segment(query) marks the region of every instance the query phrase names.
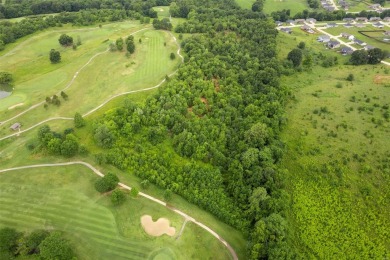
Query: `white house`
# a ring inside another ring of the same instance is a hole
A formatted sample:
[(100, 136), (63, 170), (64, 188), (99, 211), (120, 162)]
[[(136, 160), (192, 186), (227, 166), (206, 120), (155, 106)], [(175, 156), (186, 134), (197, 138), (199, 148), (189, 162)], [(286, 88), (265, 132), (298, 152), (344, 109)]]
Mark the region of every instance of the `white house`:
[(322, 35), (318, 37), (317, 36), (317, 40), (318, 42), (322, 42), (326, 43), (330, 41), (330, 36), (326, 35)]

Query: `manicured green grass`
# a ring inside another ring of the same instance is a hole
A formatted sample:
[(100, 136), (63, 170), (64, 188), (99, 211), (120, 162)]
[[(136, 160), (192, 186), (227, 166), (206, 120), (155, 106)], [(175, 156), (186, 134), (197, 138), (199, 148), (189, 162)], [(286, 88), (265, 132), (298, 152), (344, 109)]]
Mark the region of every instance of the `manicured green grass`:
[[(292, 229), (290, 243), (309, 258), (332, 259), (387, 259), (390, 253), (390, 199), (389, 156), (387, 147), (390, 147), (389, 121), (385, 119), (384, 114), (388, 109), (390, 93), (390, 78), (379, 84), (376, 75), (390, 76), (388, 67), (383, 65), (371, 66), (351, 66), (339, 65), (328, 69), (317, 67), (311, 71), (283, 78), (283, 84), (291, 88), (295, 101), (290, 104), (287, 115), (288, 123), (282, 137), (288, 148), (282, 164), (286, 171), (286, 188), (293, 198), (288, 215), (288, 220)], [(350, 73), (355, 76), (352, 82), (345, 80)]]
[[(170, 35), (166, 32), (147, 29), (135, 34), (136, 52), (128, 59), (124, 52), (106, 52), (97, 57), (79, 73), (72, 86), (66, 92), (70, 98), (66, 101), (62, 101), (61, 107), (50, 106), (46, 111), (42, 106), (16, 119), (27, 127), (48, 117), (61, 116), (72, 117), (75, 112), (85, 113), (99, 105), (113, 95), (125, 92), (154, 86), (177, 67), (180, 59), (170, 60), (169, 53), (177, 51), (177, 46)], [(44, 100), (46, 96), (50, 96), (56, 93), (67, 85), (73, 77), (74, 73), (87, 63), (94, 53), (105, 51), (108, 43), (101, 43), (108, 35), (104, 34), (99, 38), (92, 40), (89, 48), (87, 42), (79, 47), (77, 51), (66, 49), (62, 56), (68, 59), (57, 65), (51, 64), (43, 58), (43, 63), (47, 62), (47, 67), (42, 68), (43, 72), (36, 69), (28, 70), (35, 63), (32, 59), (36, 54), (32, 53), (30, 56), (26, 53), (24, 57), (32, 57), (31, 60), (23, 60), (21, 55), (15, 56), (21, 59), (15, 69), (10, 71), (15, 73), (16, 80), (15, 93), (4, 101), (0, 106), (3, 110), (1, 118), (6, 119), (25, 109), (30, 105)], [(115, 34), (110, 36), (113, 40), (120, 36), (125, 36), (141, 28), (135, 27), (126, 28), (127, 23), (120, 23), (113, 27), (105, 26)], [(21, 102), (26, 104), (22, 106), (9, 110), (9, 106)], [(59, 34), (54, 33), (48, 42), (57, 41)], [(17, 63), (17, 59), (2, 57), (10, 63)], [(96, 29), (91, 32), (91, 37), (98, 33), (100, 29)], [(23, 77), (31, 79), (18, 84)], [(88, 38), (88, 33), (83, 33), (82, 40)], [(77, 56), (78, 51), (82, 55), (82, 48), (86, 53), (82, 56)], [(3, 125), (3, 130), (7, 131), (8, 125)], [(74, 60), (65, 57), (69, 54), (71, 58), (75, 55)], [(116, 31), (120, 31), (122, 35), (117, 35)], [(45, 74), (40, 75), (45, 72), (45, 68), (49, 71)], [(83, 102), (80, 102), (80, 97), (83, 97)], [(51, 71), (53, 65), (56, 69)], [(141, 39), (141, 44), (137, 41)], [(35, 71), (39, 75), (34, 75)]]
[(0, 226), (9, 226), (24, 231), (30, 231), (37, 228), (56, 229), (63, 230), (76, 248), (79, 259), (145, 259), (149, 256), (168, 255), (168, 259), (221, 259), (229, 259), (229, 253), (219, 241), (198, 227), (190, 223), (187, 224), (181, 237), (177, 239), (165, 235), (160, 237), (150, 237), (143, 230), (140, 223), (140, 217), (145, 214), (150, 214), (154, 219), (165, 217), (169, 219), (178, 232), (183, 224), (183, 219), (166, 208), (143, 198), (132, 199), (128, 197), (126, 203), (118, 207), (113, 207), (106, 196), (98, 194), (92, 186), (97, 177), (89, 169), (82, 166), (66, 166), (23, 170), (4, 173), (0, 174)]
[(170, 16), (169, 10), (169, 6), (155, 6), (157, 7), (153, 7), (153, 8), (157, 13), (159, 19), (165, 18), (169, 18)]
[(349, 7), (348, 12), (360, 12), (364, 10), (369, 10), (369, 5), (372, 4), (368, 2), (370, 1), (358, 0), (350, 0), (346, 2), (349, 3)]
[(247, 9), (251, 9), (252, 5), (255, 1), (256, 0), (236, 0), (237, 4), (242, 8)]

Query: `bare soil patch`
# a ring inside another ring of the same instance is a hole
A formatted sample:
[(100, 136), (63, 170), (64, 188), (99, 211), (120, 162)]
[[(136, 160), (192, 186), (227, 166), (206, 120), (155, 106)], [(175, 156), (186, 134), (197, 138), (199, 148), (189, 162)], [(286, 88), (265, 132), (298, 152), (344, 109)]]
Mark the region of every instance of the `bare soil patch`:
[(383, 84), (390, 83), (390, 76), (380, 75), (376, 75), (374, 79), (374, 83), (377, 84)]
[(159, 218), (155, 223), (153, 220), (151, 216), (149, 215), (145, 215), (141, 217), (141, 222), (142, 226), (147, 234), (153, 236), (160, 236), (164, 234), (166, 234), (170, 236), (174, 236), (176, 231), (175, 228), (170, 226), (170, 222), (168, 219), (164, 218)]
[(12, 106), (7, 109), (10, 110), (11, 110), (17, 107), (22, 106), (25, 104), (23, 103), (19, 103), (17, 104)]

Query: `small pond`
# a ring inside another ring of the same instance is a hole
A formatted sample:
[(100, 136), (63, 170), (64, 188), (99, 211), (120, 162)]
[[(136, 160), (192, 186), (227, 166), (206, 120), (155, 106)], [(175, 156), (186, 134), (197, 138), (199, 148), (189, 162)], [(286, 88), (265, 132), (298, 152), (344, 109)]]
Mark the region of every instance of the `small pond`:
[(12, 87), (6, 86), (1, 86), (0, 84), (0, 99), (10, 96), (12, 93)]

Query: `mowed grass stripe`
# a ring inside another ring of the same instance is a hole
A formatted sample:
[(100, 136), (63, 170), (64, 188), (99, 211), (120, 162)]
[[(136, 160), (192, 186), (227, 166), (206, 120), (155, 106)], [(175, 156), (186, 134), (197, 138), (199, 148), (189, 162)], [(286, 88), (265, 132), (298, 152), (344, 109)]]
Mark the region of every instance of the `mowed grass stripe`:
[[(46, 197), (42, 197), (40, 201), (30, 201), (28, 197), (25, 197), (19, 204), (25, 206), (29, 206), (33, 208), (42, 208), (50, 210), (59, 210), (63, 212), (80, 212), (89, 216), (89, 220), (93, 221), (98, 222), (104, 223), (108, 221), (113, 221), (113, 219), (108, 216), (106, 211), (102, 208), (93, 205), (88, 208), (88, 205), (83, 208), (82, 203), (78, 203), (72, 204), (68, 203), (66, 204), (62, 201), (50, 202), (52, 203), (41, 202), (47, 199)], [(11, 197), (6, 197), (2, 196), (0, 199), (0, 203), (14, 203), (14, 199)]]
[(46, 219), (37, 217), (30, 215), (25, 215), (13, 214), (8, 212), (0, 215), (0, 223), (7, 223), (17, 227), (23, 226), (24, 228), (31, 229), (34, 227), (38, 227), (43, 228), (48, 225), (53, 226), (58, 229), (65, 231), (69, 231), (79, 233), (83, 233), (89, 235), (89, 238), (100, 243), (110, 247), (122, 250), (134, 252), (138, 255), (144, 254), (144, 250), (149, 250), (149, 248), (139, 243), (131, 241), (125, 241), (119, 238), (117, 234), (110, 235), (105, 232), (101, 232), (79, 226), (69, 225), (72, 223), (64, 224), (58, 224), (62, 221), (57, 222), (53, 219)]
[[(150, 248), (143, 246), (139, 244), (132, 243), (128, 243), (122, 240), (118, 240), (117, 238), (103, 235), (103, 234), (80, 228), (69, 227), (64, 229), (65, 228), (58, 228), (56, 224), (48, 222), (43, 219), (37, 219), (40, 221), (30, 221), (35, 218), (30, 216), (27, 220), (25, 219), (20, 219), (19, 216), (14, 216), (11, 218), (7, 218), (0, 214), (0, 223), (4, 224), (4, 226), (13, 227), (18, 229), (22, 228), (30, 230), (38, 228), (43, 228), (46, 226), (53, 226), (53, 224), (60, 230), (66, 231), (70, 231), (79, 233), (90, 234), (89, 238), (95, 241), (101, 245), (98, 246), (104, 246), (104, 252), (105, 250), (109, 256), (113, 255), (126, 256), (127, 259), (136, 259), (132, 256), (137, 256), (141, 258), (145, 258), (146, 254), (144, 253), (150, 251)], [(127, 243), (128, 246), (117, 245), (118, 241), (122, 243)], [(114, 242), (107, 242), (109, 241), (116, 241)]]
[(50, 213), (45, 210), (44, 214), (41, 210), (35, 209), (37, 210), (30, 210), (32, 209), (25, 210), (18, 208), (12, 207), (12, 205), (8, 205), (0, 204), (2, 208), (2, 214), (6, 215), (7, 214), (11, 215), (16, 214), (19, 216), (24, 216), (27, 218), (34, 217), (32, 218), (50, 219), (51, 221), (55, 221), (59, 223), (64, 223), (63, 226), (71, 224), (76, 224), (79, 226), (87, 227), (96, 230), (110, 234), (116, 235), (117, 233), (113, 231), (114, 225), (106, 225), (94, 224), (87, 220), (79, 219), (79, 216), (75, 216), (70, 215), (66, 216), (63, 212), (59, 211), (55, 213)]
[(48, 214), (58, 215), (60, 212), (63, 217), (76, 217), (89, 223), (95, 223), (101, 225), (107, 225), (107, 221), (108, 222), (112, 223), (114, 220), (107, 217), (107, 214), (103, 215), (101, 213), (101, 217), (95, 213), (88, 214), (87, 212), (81, 211), (73, 211), (69, 211), (68, 209), (64, 209), (61, 205), (53, 205), (53, 206), (45, 204), (46, 205), (42, 205), (26, 202), (24, 201), (19, 204), (15, 204), (18, 202), (10, 198), (2, 197), (0, 200), (0, 205), (4, 205), (6, 208), (7, 204), (11, 209), (22, 208), (22, 209), (28, 206), (29, 211), (40, 213), (38, 212), (48, 212)]
[(150, 250), (150, 247), (145, 245), (145, 243), (141, 242), (128, 241), (126, 238), (126, 240), (118, 238), (119, 239), (114, 239), (114, 238), (109, 241), (96, 237), (94, 237), (94, 240), (107, 245), (112, 246), (113, 246), (124, 249), (126, 248), (133, 247), (135, 246), (141, 250)]

